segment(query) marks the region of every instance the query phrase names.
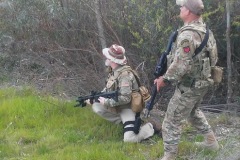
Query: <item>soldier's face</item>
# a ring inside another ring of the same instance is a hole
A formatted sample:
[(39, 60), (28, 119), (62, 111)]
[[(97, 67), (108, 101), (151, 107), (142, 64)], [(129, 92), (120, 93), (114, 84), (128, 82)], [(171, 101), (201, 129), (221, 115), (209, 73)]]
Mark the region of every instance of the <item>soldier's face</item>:
[(184, 21), (188, 15), (189, 14), (189, 10), (184, 6), (181, 6), (180, 9), (180, 18)]

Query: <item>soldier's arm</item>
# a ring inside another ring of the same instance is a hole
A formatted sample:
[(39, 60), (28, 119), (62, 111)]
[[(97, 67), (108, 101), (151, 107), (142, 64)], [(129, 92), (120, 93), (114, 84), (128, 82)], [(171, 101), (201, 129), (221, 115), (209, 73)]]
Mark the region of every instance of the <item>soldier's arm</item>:
[(208, 45), (210, 49), (210, 53), (209, 57), (210, 55), (211, 66), (215, 66), (218, 60), (218, 54), (216, 41), (212, 32), (210, 30), (210, 37), (209, 35)]
[(105, 103), (103, 104), (109, 107), (114, 107), (130, 103), (131, 101), (132, 85), (132, 81), (133, 75), (131, 73), (127, 74), (128, 73), (122, 73), (120, 77), (119, 75), (118, 82), (119, 92), (118, 101), (117, 103), (114, 99), (106, 99)]
[(174, 53), (175, 55), (172, 63), (171, 64), (163, 77), (163, 79), (167, 80), (171, 82), (176, 82), (180, 80), (181, 80), (182, 77), (191, 70), (191, 67), (193, 62), (192, 57), (194, 53), (195, 49), (195, 47), (191, 34), (189, 34), (189, 30), (188, 32), (184, 32), (180, 34), (177, 40), (176, 52)]

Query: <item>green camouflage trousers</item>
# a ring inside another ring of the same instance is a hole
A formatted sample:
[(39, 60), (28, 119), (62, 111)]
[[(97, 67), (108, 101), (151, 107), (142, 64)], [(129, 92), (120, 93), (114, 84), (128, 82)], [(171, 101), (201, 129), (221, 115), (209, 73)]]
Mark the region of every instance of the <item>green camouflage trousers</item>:
[(205, 95), (208, 89), (209, 85), (200, 87), (196, 87), (188, 88), (190, 87), (185, 87), (182, 85), (178, 85), (175, 90), (175, 92), (168, 105), (168, 108), (163, 122), (162, 129), (164, 148), (165, 152), (177, 153), (178, 149), (178, 144), (180, 140), (181, 133), (184, 120), (188, 120), (199, 132), (203, 134), (207, 133), (211, 131), (211, 128), (202, 112), (198, 107), (200, 104), (204, 95)]

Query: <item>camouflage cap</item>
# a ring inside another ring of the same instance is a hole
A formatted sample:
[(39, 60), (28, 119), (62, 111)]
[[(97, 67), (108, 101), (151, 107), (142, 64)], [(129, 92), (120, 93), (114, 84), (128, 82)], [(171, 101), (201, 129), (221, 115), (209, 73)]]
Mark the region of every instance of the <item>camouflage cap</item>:
[(202, 0), (176, 0), (176, 4), (181, 6), (185, 6), (187, 8), (193, 13), (196, 15), (201, 15), (203, 12), (204, 6)]
[(125, 54), (125, 49), (123, 47), (116, 44), (114, 44), (109, 48), (104, 48), (102, 51), (103, 55), (108, 59), (118, 64), (123, 65), (127, 63), (127, 60)]

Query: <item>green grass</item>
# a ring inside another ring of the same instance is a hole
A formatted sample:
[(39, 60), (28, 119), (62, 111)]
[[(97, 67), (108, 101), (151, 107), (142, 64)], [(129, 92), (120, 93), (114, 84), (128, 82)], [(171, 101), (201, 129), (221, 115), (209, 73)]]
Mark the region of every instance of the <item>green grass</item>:
[[(79, 108), (74, 108), (75, 102), (71, 101), (72, 102), (56, 99), (47, 95), (42, 95), (30, 88), (14, 88), (0, 89), (0, 159), (7, 160), (78, 160), (153, 160), (163, 156), (163, 146), (162, 141), (159, 137), (155, 136), (149, 140), (138, 143), (124, 143), (122, 140), (122, 125), (113, 124), (99, 117), (93, 113), (90, 107)], [(182, 159), (183, 156), (190, 155), (193, 150), (192, 147), (192, 143), (183, 141), (180, 145), (180, 157), (177, 159)], [(211, 152), (204, 152), (203, 154), (208, 156), (212, 154)]]

